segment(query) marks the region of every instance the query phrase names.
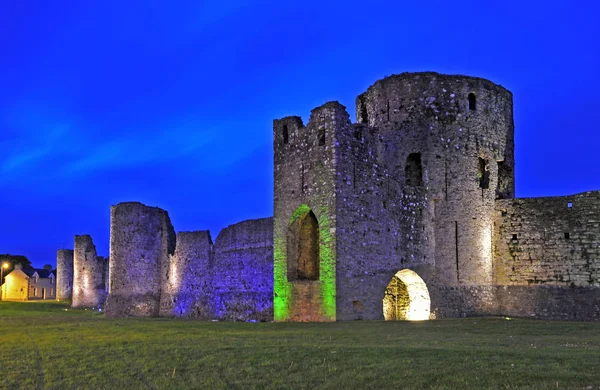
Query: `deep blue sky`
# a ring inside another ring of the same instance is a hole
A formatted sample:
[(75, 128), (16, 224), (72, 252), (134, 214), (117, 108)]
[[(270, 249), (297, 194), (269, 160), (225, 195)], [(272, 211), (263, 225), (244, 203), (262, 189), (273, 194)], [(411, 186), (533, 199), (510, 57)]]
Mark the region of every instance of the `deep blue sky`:
[(241, 220), (272, 215), (272, 119), (299, 114), (306, 122), (311, 109), (331, 99), (346, 105), (354, 121), (354, 98), (379, 78), (396, 73), (428, 70), (485, 77), (512, 90), (515, 102), (517, 195), (521, 197), (561, 195), (600, 189), (600, 50), (599, 11), (594, 1), (376, 1), (190, 1), (115, 0), (64, 2), (33, 1), (2, 1), (0, 13), (0, 253), (25, 254), (38, 266), (55, 262), (55, 250), (72, 247), (74, 234), (91, 234), (101, 255), (109, 254), (109, 206), (124, 201), (139, 201), (168, 210), (177, 231), (211, 229), (214, 239), (221, 228)]

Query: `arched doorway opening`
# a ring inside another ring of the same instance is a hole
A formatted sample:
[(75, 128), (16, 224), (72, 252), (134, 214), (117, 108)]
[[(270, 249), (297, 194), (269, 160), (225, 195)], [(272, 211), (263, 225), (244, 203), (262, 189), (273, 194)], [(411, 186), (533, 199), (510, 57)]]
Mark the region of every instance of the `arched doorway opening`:
[(408, 320), (413, 321), (428, 320), (430, 317), (430, 308), (431, 304), (428, 290), (426, 285), (422, 278), (412, 270), (404, 269), (395, 274), (386, 288), (383, 300), (383, 312), (385, 320)]
[(291, 221), (287, 236), (287, 266), (288, 280), (292, 281), (301, 280), (314, 281), (319, 280), (320, 270), (320, 250), (319, 223), (315, 215), (309, 207), (305, 205), (301, 205), (294, 214)]
[(319, 280), (319, 241), (318, 222), (313, 212), (311, 211), (300, 221), (300, 233), (298, 238), (297, 277), (298, 279), (313, 280)]

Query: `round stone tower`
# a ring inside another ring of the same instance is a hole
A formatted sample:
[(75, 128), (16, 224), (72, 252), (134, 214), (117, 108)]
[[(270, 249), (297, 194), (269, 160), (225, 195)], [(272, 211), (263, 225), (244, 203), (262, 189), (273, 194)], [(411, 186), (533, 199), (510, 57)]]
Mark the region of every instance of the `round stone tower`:
[(403, 267), (417, 270), (432, 289), (432, 309), (443, 306), (448, 308), (447, 315), (455, 315), (450, 307), (452, 303), (444, 302), (447, 292), (435, 288), (452, 286), (454, 291), (461, 291), (457, 286), (488, 286), (492, 284), (492, 240), (494, 205), (496, 199), (514, 198), (514, 130), (511, 92), (485, 79), (471, 77), (444, 75), (428, 72), (395, 75), (378, 81), (356, 100), (357, 121), (370, 127), (378, 134), (377, 159), (385, 170), (388, 189), (403, 206), (398, 227)]
[(56, 296), (57, 300), (64, 300), (72, 298), (73, 276), (74, 268), (73, 262), (74, 260), (74, 250), (57, 250), (57, 283)]

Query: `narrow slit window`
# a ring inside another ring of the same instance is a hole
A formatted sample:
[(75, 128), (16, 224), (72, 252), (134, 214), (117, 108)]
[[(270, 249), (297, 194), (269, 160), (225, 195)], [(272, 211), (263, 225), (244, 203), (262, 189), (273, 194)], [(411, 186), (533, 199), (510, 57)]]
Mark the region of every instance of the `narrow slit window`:
[(367, 107), (365, 103), (364, 98), (360, 97), (360, 111), (359, 109), (360, 115), (360, 122), (366, 124), (368, 124), (369, 121)]
[(478, 169), (478, 175), (479, 187), (483, 189), (485, 189), (489, 188), (490, 175), (488, 161), (482, 158), (479, 158)]
[(422, 168), (421, 153), (412, 153), (407, 156), (405, 171), (405, 181), (406, 185), (413, 186), (420, 186), (422, 183)]
[(470, 93), (468, 96), (469, 108), (469, 110), (476, 110), (476, 97), (474, 93)]
[(513, 197), (513, 181), (512, 168), (504, 161), (497, 161), (497, 167), (498, 171), (497, 176), (496, 199), (509, 199)]
[(320, 130), (319, 128), (319, 146), (324, 146), (325, 144), (325, 128), (321, 128)]
[(567, 205), (568, 208), (572, 208), (573, 207), (573, 203), (572, 202), (568, 202)]
[(518, 239), (518, 235), (516, 234), (512, 234), (512, 240), (517, 240)]
[(564, 238), (566, 239), (570, 239), (570, 233), (566, 232), (564, 234)]
[(289, 136), (288, 127), (287, 125), (283, 125), (283, 142), (284, 144), (288, 144), (289, 140)]

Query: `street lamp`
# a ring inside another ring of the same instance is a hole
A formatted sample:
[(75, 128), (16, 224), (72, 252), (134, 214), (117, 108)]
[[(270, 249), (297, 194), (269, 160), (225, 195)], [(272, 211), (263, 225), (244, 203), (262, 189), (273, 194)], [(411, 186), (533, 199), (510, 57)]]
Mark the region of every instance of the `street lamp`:
[(10, 265), (6, 262), (2, 264), (2, 265), (0, 268), (0, 283), (2, 283), (0, 286), (3, 289), (0, 289), (0, 300), (3, 300), (4, 296), (3, 290), (5, 290), (4, 286), (5, 284), (3, 280), (4, 276), (3, 275), (4, 269), (8, 268), (9, 266)]

